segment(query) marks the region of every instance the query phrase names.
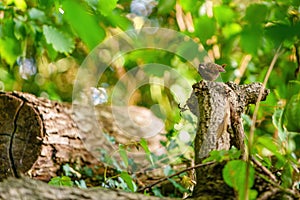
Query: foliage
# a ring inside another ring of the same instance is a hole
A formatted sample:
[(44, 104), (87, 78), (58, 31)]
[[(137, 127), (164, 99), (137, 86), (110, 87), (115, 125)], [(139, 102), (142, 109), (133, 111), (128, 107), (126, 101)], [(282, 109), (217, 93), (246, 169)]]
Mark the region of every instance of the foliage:
[(233, 147), (231, 149), (227, 151), (225, 150), (214, 150), (210, 152), (210, 156), (204, 160), (203, 159), (203, 163), (208, 163), (206, 162), (214, 161), (221, 162), (225, 160), (227, 161), (237, 159), (239, 159), (241, 155), (241, 151), (236, 149), (237, 148)]
[[(225, 182), (230, 186), (234, 188), (234, 190), (238, 192), (239, 199), (243, 199), (245, 196), (245, 192), (246, 192), (245, 188), (246, 182), (246, 178), (245, 176), (247, 168), (247, 164), (245, 161), (239, 160), (234, 160), (229, 162), (225, 165), (225, 166), (223, 170), (223, 177)], [(254, 183), (254, 175), (255, 171), (254, 169), (250, 164), (249, 183), (249, 188), (253, 187)], [(254, 189), (250, 192), (255, 194), (250, 194), (250, 199), (255, 199), (257, 192)]]
[(64, 176), (60, 177), (56, 177), (52, 178), (50, 182), (48, 183), (49, 185), (60, 186), (73, 186), (73, 182), (72, 182), (70, 177)]
[[(280, 55), (267, 85), (271, 92), (266, 101), (261, 103), (261, 107), (256, 124), (254, 149), (250, 153), (256, 156), (269, 169), (280, 171), (279, 177), (283, 187), (290, 187), (294, 180), (292, 175), (295, 171), (300, 154), (299, 98), (300, 42), (300, 2), (296, 0), (267, 0), (256, 2), (226, 0), (220, 1), (208, 1), (143, 0), (139, 1), (121, 0), (67, 0), (63, 1), (57, 0), (43, 1), (7, 0), (0, 3), (0, 90), (18, 90), (62, 101), (71, 101), (73, 85), (78, 68), (88, 54), (102, 41), (118, 32), (137, 28), (146, 24), (173, 29), (183, 33), (201, 43), (215, 62), (220, 64), (227, 63), (226, 72), (222, 76), (223, 81), (234, 81), (242, 84), (257, 81), (262, 82), (277, 48), (282, 45)], [(153, 110), (157, 116), (166, 121), (167, 141), (162, 142), (168, 151), (181, 151), (176, 136), (181, 133), (182, 118), (186, 117), (184, 123), (190, 123), (194, 120), (183, 112), (181, 117), (177, 106), (178, 102), (167, 87), (148, 85), (137, 89), (134, 104), (148, 107), (158, 104)], [(115, 84), (121, 77), (116, 73), (116, 69), (127, 71), (142, 63), (162, 63), (175, 69), (191, 83), (198, 81), (200, 77), (185, 60), (168, 52), (148, 50), (131, 52), (124, 56), (124, 63), (118, 68), (111, 67), (100, 80), (109, 93)], [(121, 172), (119, 177), (107, 180), (102, 186), (123, 188), (136, 192), (136, 186), (128, 174)], [(236, 176), (230, 176), (231, 172), (236, 173), (236, 167), (243, 168), (244, 163), (233, 160), (229, 162), (224, 171), (227, 183), (237, 190)], [(217, 161), (234, 159), (233, 153), (221, 152), (211, 152), (211, 159)], [(118, 151), (125, 166), (131, 165), (126, 153), (126, 145), (120, 145)], [(69, 179), (63, 176), (52, 179), (51, 184), (58, 185), (72, 185)], [(252, 123), (250, 119), (254, 108), (250, 107), (244, 118), (246, 132)], [(148, 159), (155, 163), (155, 158), (151, 153), (146, 143), (142, 140), (139, 145), (145, 150)], [(164, 74), (157, 74), (149, 69), (145, 69), (151, 76), (161, 80)], [(157, 196), (162, 194), (157, 187), (152, 190)], [(174, 79), (173, 87), (183, 84)], [(192, 127), (185, 131), (192, 132)], [(194, 57), (192, 50), (189, 56)]]

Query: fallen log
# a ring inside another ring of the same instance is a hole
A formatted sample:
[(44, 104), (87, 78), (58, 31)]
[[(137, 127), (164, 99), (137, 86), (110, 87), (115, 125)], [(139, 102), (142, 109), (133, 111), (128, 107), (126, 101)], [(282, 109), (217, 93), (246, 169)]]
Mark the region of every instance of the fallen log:
[[(37, 200), (41, 199), (46, 200), (61, 200), (68, 199), (77, 200), (88, 199), (92, 200), (107, 199), (113, 199), (136, 200), (140, 199), (147, 200), (157, 200), (161, 198), (134, 193), (130, 193), (122, 191), (115, 191), (102, 188), (92, 189), (82, 189), (73, 187), (57, 187), (48, 185), (40, 181), (34, 180), (27, 178), (18, 179), (14, 178), (8, 178), (4, 182), (0, 182), (0, 199), (6, 200), (7, 199), (16, 199), (14, 200), (22, 199), (26, 199)], [(163, 199), (169, 199), (168, 197)]]
[[(95, 157), (94, 153), (85, 147), (93, 145), (93, 148), (99, 148), (103, 145), (102, 140), (98, 140), (91, 138), (92, 144), (83, 143), (82, 138), (85, 136), (73, 118), (72, 106), (69, 104), (56, 102), (43, 98), (38, 98), (30, 94), (19, 92), (0, 92), (0, 181), (10, 176), (19, 177), (23, 174), (27, 175), (35, 179), (47, 181), (56, 176), (62, 165), (66, 163), (80, 167), (87, 166), (92, 168), (96, 168), (99, 175), (104, 173), (105, 164), (101, 162), (99, 157)], [(112, 115), (112, 108), (108, 106), (99, 106), (94, 109), (98, 117), (99, 126), (110, 135), (115, 137), (117, 143), (114, 148), (117, 149), (118, 143), (125, 144), (132, 141), (132, 137), (128, 136), (118, 126)], [(163, 124), (159, 119), (155, 117), (151, 111), (145, 108), (134, 106), (129, 109), (134, 113), (134, 117), (143, 119), (145, 117), (152, 120), (157, 124)], [(157, 136), (148, 139), (148, 144), (151, 149), (159, 149), (161, 135), (157, 133)], [(129, 122), (128, 118), (122, 117), (126, 113), (128, 108), (116, 108), (116, 114)], [(140, 120), (142, 124), (147, 120)], [(144, 130), (135, 130), (140, 133)], [(141, 160), (146, 160), (141, 155)], [(95, 119), (84, 119), (90, 121)], [(108, 170), (107, 175), (112, 172)]]

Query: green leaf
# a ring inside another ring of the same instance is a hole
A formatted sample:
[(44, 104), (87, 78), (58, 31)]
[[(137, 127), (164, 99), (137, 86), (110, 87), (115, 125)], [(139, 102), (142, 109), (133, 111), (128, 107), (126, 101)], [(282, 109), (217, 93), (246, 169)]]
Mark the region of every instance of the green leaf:
[(110, 13), (110, 14), (106, 16), (106, 18), (110, 23), (111, 26), (115, 27), (119, 27), (123, 30), (126, 30), (130, 28), (132, 24), (131, 23), (129, 19), (121, 15), (122, 14), (117, 12), (114, 12)]
[(2, 58), (11, 66), (14, 64), (17, 58), (20, 54), (21, 49), (18, 41), (13, 38), (7, 37), (5, 39), (1, 39), (0, 37), (0, 52), (1, 58)]
[(47, 43), (52, 45), (55, 50), (62, 53), (71, 53), (74, 48), (75, 47), (74, 42), (71, 38), (65, 35), (59, 31), (55, 28), (50, 26), (43, 25), (43, 32), (46, 39)]
[(151, 153), (148, 147), (147, 141), (143, 138), (142, 138), (139, 143), (140, 143), (140, 144), (144, 150), (147, 154), (150, 153)]
[(15, 24), (14, 20), (10, 19), (6, 19), (8, 20), (4, 20), (3, 22), (0, 22), (4, 24), (0, 24), (1, 26), (1, 31), (0, 36), (3, 37), (8, 37), (13, 38), (15, 36), (14, 33)]
[(92, 168), (86, 166), (83, 168), (83, 172), (82, 173), (88, 177), (92, 178), (94, 173), (93, 172)]
[(193, 0), (181, 0), (180, 2), (180, 6), (181, 5), (183, 10), (186, 12), (190, 12), (195, 9), (195, 1)]
[(244, 51), (253, 55), (256, 55), (258, 50), (262, 43), (262, 34), (263, 30), (261, 26), (251, 26), (247, 25), (243, 27), (243, 30), (241, 34), (241, 46)]
[(161, 190), (157, 187), (155, 187), (152, 189), (152, 193), (153, 192), (155, 196), (160, 197), (165, 197), (161, 194)]
[(297, 30), (293, 30), (293, 28), (288, 25), (282, 24), (274, 24), (267, 27), (266, 26), (265, 33), (266, 37), (267, 37), (272, 41), (276, 44), (274, 45), (278, 45), (281, 43), (285, 40), (290, 40), (290, 42), (293, 38), (293, 37)]
[(290, 99), (285, 108), (284, 115), (284, 123), (288, 131), (296, 132), (300, 132), (300, 125), (299, 121), (300, 111), (300, 94), (296, 94), (298, 95), (293, 95)]
[(100, 26), (97, 21), (97, 17), (88, 13), (85, 7), (85, 5), (81, 5), (80, 1), (76, 0), (65, 0), (62, 4), (65, 12), (64, 17), (69, 24), (71, 25), (74, 30), (82, 40), (88, 47), (91, 50), (95, 47), (103, 40), (105, 36), (105, 32)]
[(176, 0), (160, 0), (158, 6), (158, 14), (166, 14), (171, 13), (169, 12), (173, 10), (176, 3)]
[(153, 166), (154, 166), (154, 163), (153, 158), (151, 154), (151, 150), (150, 152), (148, 145), (147, 140), (144, 139), (146, 138), (142, 138), (140, 142), (140, 144), (144, 150), (146, 154), (147, 159), (150, 161)]
[(49, 185), (60, 186), (61, 184), (60, 183), (61, 177), (54, 177), (52, 178), (51, 178), (50, 182), (48, 182)]
[(43, 22), (47, 21), (46, 17), (44, 12), (36, 8), (31, 8), (28, 12), (30, 18), (33, 19)]
[(248, 6), (246, 10), (245, 20), (252, 24), (263, 23), (266, 19), (266, 17), (268, 13), (268, 9), (266, 5), (262, 4), (252, 4)]
[[(245, 191), (246, 175), (245, 177), (247, 164), (245, 161), (239, 160), (234, 160), (229, 162), (225, 165), (225, 166), (222, 172), (223, 178), (226, 183), (227, 184), (231, 187), (233, 187), (239, 193), (239, 197), (243, 197), (245, 193)], [(255, 172), (254, 168), (250, 165), (249, 172), (249, 181), (248, 185), (250, 189), (254, 184), (254, 176)]]
[(277, 157), (278, 161), (278, 162), (283, 163), (285, 162), (285, 158), (284, 157), (279, 151), (279, 149), (275, 142), (272, 140), (274, 139), (266, 136), (262, 136), (264, 137), (259, 137), (257, 140), (258, 144), (260, 144), (271, 152)]
[(98, 9), (104, 16), (110, 15), (112, 11), (116, 8), (118, 0), (99, 0)]
[(168, 166), (165, 166), (163, 172), (164, 170), (164, 175), (167, 176), (169, 176), (175, 173), (175, 172), (170, 165), (166, 165)]
[(126, 168), (128, 167), (128, 158), (127, 153), (124, 147), (124, 145), (120, 144), (119, 147), (119, 153), (124, 163)]
[(122, 171), (120, 175), (120, 176), (126, 183), (131, 191), (134, 192), (137, 190), (137, 187), (135, 183), (132, 179), (131, 177), (127, 172), (123, 171)]
[(61, 176), (63, 177), (56, 177), (52, 178), (48, 184), (50, 185), (57, 186), (71, 186), (69, 187), (73, 186), (74, 183), (72, 182), (71, 178), (66, 176)]
[(236, 35), (242, 31), (242, 28), (240, 24), (236, 23), (232, 23), (225, 25), (222, 29), (222, 33), (226, 39), (227, 39), (235, 35)]
[(229, 160), (236, 159), (240, 158), (241, 153), (242, 152), (234, 147), (229, 150), (214, 150), (210, 152), (210, 156), (204, 160), (203, 159), (203, 163), (204, 163), (208, 162), (213, 161), (221, 162), (225, 160)]
[(146, 154), (147, 158), (151, 163), (153, 166), (154, 164), (154, 162), (152, 157), (151, 152), (148, 147), (147, 141), (143, 138), (142, 138), (140, 142), (139, 142), (142, 147), (144, 150)]
[(14, 21), (15, 23), (14, 34), (17, 40), (20, 40), (24, 38), (28, 37), (26, 33), (25, 23), (23, 21), (16, 19)]
[(228, 23), (233, 22), (235, 18), (235, 13), (229, 6), (223, 5), (222, 6), (218, 6), (214, 7), (214, 16), (216, 19), (217, 23), (221, 24), (219, 25), (222, 26), (223, 26)]
[[(258, 192), (256, 190), (252, 190), (251, 188), (250, 192), (249, 197), (250, 200), (256, 200), (257, 198)], [(243, 196), (242, 198), (244, 198)]]
[(17, 8), (23, 11), (25, 11), (27, 7), (27, 5), (25, 1), (26, 0), (8, 0), (6, 1), (7, 5), (14, 3)]
[(207, 16), (203, 16), (195, 20), (195, 30), (196, 34), (200, 39), (202, 43), (205, 43), (207, 39), (211, 38), (215, 33), (216, 31), (216, 24), (214, 19)]
[(46, 51), (48, 56), (51, 61), (55, 61), (56, 57), (58, 56), (59, 52), (54, 49), (52, 45), (47, 43), (44, 38), (42, 41), (42, 44), (43, 42), (45, 49), (46, 47)]
[(68, 176), (72, 176), (73, 174), (69, 164), (65, 164), (64, 166), (63, 164), (63, 170), (65, 175)]
[(179, 190), (181, 193), (188, 192), (188, 189), (183, 187), (181, 184), (179, 184), (174, 180), (170, 178), (167, 179), (172, 183), (175, 188), (179, 189)]
[(293, 182), (293, 168), (291, 164), (287, 162), (284, 166), (283, 169), (281, 178), (282, 182), (282, 186), (286, 188), (288, 188), (292, 186)]
[(75, 181), (76, 186), (79, 186), (77, 187), (87, 189), (87, 186), (85, 181), (83, 180), (76, 181), (78, 180)]
[(283, 116), (283, 111), (282, 109), (279, 109), (275, 110), (275, 111), (272, 117), (272, 119), (273, 125), (277, 128), (279, 137), (281, 141), (286, 141), (286, 139), (287, 135), (285, 130), (284, 130), (282, 122)]

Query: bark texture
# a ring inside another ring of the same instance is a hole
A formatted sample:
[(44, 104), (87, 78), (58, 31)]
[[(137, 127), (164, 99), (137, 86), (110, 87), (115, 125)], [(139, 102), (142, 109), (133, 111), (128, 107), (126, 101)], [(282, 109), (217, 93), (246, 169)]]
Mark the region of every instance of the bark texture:
[[(97, 128), (100, 128), (108, 134), (116, 139), (116, 145), (112, 147), (107, 153), (112, 153), (117, 147), (119, 143), (126, 144), (134, 141), (132, 135), (128, 135), (117, 123), (124, 122), (122, 127), (132, 134), (134, 130), (136, 135), (146, 133), (147, 129), (134, 129), (127, 116), (128, 108), (116, 107), (114, 113), (121, 120), (116, 120), (112, 112), (112, 108), (103, 106), (95, 107), (94, 111), (89, 113), (83, 111), (84, 118), (78, 126), (74, 119), (75, 117), (71, 105), (57, 102), (42, 98), (38, 98), (30, 94), (18, 92), (0, 92), (0, 181), (9, 176), (19, 177), (21, 174), (25, 174), (33, 178), (45, 181), (49, 181), (52, 177), (56, 176), (61, 166), (65, 163), (69, 163), (78, 167), (88, 166), (92, 168), (97, 168), (97, 174), (104, 174), (104, 164), (99, 161), (100, 155), (94, 153), (99, 149), (104, 148), (106, 138), (102, 135), (99, 137), (91, 137), (93, 130), (86, 128), (90, 125), (89, 120), (97, 124)], [(161, 129), (158, 131), (164, 131), (163, 123), (157, 118), (153, 114), (150, 110), (139, 107), (131, 107), (129, 111), (133, 113), (133, 118), (139, 119), (141, 128), (149, 120)], [(156, 136), (148, 138), (148, 144), (151, 150), (161, 147), (159, 142), (162, 136), (156, 133)], [(146, 160), (143, 153), (133, 152), (132, 154), (143, 163)], [(94, 119), (96, 114), (98, 121)], [(81, 110), (88, 110), (82, 107)], [(106, 172), (110, 174), (112, 170)], [(96, 148), (95, 152), (91, 151)], [(137, 141), (140, 138), (136, 137)]]
[(98, 165), (100, 164), (86, 149), (80, 139), (78, 129), (70, 115), (70, 106), (66, 106), (46, 99), (37, 98), (33, 95), (19, 92), (11, 92), (9, 93), (0, 93), (0, 158), (1, 167), (0, 170), (0, 179), (11, 176), (18, 177), (22, 174), (26, 173), (34, 178), (47, 181), (54, 177), (62, 164), (67, 162), (74, 163), (81, 163)]
[[(190, 109), (198, 118), (198, 128), (195, 140), (195, 164), (201, 163), (209, 154), (213, 150), (228, 150), (233, 146), (241, 150), (244, 160), (247, 154), (244, 142), (244, 132), (241, 115), (248, 104), (255, 103), (262, 88), (262, 85), (258, 83), (254, 83), (247, 85), (237, 85), (233, 83), (223, 83), (206, 81), (202, 81), (193, 85), (193, 92), (187, 104)], [(205, 199), (223, 199), (224, 197), (228, 197), (228, 199), (235, 199), (233, 190), (223, 181), (222, 174), (224, 163), (218, 163), (216, 164), (196, 169), (197, 184), (194, 189), (193, 196)], [(262, 100), (265, 99), (269, 92), (269, 91), (264, 88)]]
[[(58, 187), (50, 186), (45, 183), (27, 178), (18, 179), (10, 178), (0, 183), (0, 199), (3, 200), (13, 199), (14, 200), (20, 199), (27, 200), (25, 199), (36, 200), (41, 200), (39, 199), (48, 200), (68, 200), (66, 199), (78, 200), (86, 199), (93, 200), (104, 200), (108, 199), (129, 200), (136, 200), (140, 199), (147, 200), (153, 200), (162, 199), (155, 197), (142, 195), (144, 194), (129, 193), (122, 191), (115, 191), (101, 188), (93, 189), (85, 189), (66, 187)], [(168, 199), (167, 197), (163, 199)]]

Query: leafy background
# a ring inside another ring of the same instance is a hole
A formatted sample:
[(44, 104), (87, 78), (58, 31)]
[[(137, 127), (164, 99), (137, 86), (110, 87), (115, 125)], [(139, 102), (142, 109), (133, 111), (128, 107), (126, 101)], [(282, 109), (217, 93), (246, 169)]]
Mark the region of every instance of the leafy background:
[[(274, 0), (257, 1), (235, 0), (198, 1), (188, 0), (137, 0), (133, 1), (125, 0), (52, 0), (46, 1), (4, 0), (0, 4), (0, 89), (6, 91), (18, 90), (60, 101), (68, 102), (72, 101), (72, 90), (77, 71), (80, 65), (93, 48), (106, 38), (119, 32), (143, 26), (152, 26), (169, 28), (183, 33), (202, 43), (213, 60), (220, 64), (227, 63), (226, 73), (222, 74), (223, 81), (234, 81), (241, 84), (245, 84), (253, 82), (263, 82), (268, 68), (279, 46), (280, 54), (266, 86), (271, 92), (266, 101), (261, 103), (256, 123), (254, 152), (261, 155), (265, 165), (272, 165), (269, 155), (275, 155), (278, 159), (276, 167), (285, 167), (283, 171), (283, 185), (289, 187), (292, 183), (293, 164), (300, 157), (300, 92), (299, 72), (300, 64), (299, 52), (300, 20), (300, 0)], [(148, 107), (154, 103), (161, 105), (155, 114), (162, 118), (167, 118), (166, 122), (167, 134), (169, 141), (177, 132), (174, 127), (181, 117), (177, 108), (177, 103), (170, 93), (167, 88), (160, 87), (161, 92), (154, 93), (150, 86), (146, 86), (139, 89), (135, 98), (131, 103)], [(192, 69), (189, 65), (175, 55), (165, 52), (149, 51), (145, 57), (142, 52), (137, 51), (126, 55), (124, 65), (120, 68), (125, 72), (141, 63), (162, 63), (172, 67), (178, 71), (192, 83), (201, 79)], [(112, 67), (103, 79), (108, 91), (120, 77)], [(254, 107), (250, 107), (244, 117), (245, 130), (248, 134)]]

